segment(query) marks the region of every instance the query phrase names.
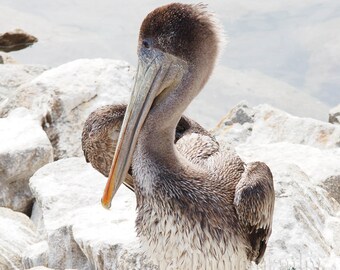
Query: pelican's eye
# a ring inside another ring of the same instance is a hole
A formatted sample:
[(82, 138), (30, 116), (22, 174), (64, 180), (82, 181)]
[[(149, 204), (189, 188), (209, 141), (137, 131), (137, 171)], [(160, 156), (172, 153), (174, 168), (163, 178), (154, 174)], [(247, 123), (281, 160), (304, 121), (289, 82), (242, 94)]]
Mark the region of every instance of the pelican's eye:
[(144, 39), (142, 42), (143, 47), (147, 49), (149, 49), (151, 46), (151, 40), (149, 39)]

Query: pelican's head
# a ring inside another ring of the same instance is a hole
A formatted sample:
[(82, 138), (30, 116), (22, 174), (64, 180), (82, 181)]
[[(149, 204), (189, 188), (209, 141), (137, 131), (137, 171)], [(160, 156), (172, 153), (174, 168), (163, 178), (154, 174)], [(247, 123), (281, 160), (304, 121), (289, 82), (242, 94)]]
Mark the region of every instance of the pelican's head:
[(156, 9), (148, 14), (141, 25), (138, 44), (138, 65), (135, 85), (126, 112), (110, 173), (102, 201), (103, 206), (108, 208), (114, 195), (123, 181), (130, 166), (133, 152), (136, 145), (139, 133), (151, 109), (167, 102), (174, 104), (174, 99), (178, 99), (177, 106), (181, 101), (179, 112), (180, 114), (201, 89), (210, 75), (216, 60), (221, 42), (221, 35), (218, 27), (212, 15), (206, 11), (204, 4), (193, 5), (174, 3)]

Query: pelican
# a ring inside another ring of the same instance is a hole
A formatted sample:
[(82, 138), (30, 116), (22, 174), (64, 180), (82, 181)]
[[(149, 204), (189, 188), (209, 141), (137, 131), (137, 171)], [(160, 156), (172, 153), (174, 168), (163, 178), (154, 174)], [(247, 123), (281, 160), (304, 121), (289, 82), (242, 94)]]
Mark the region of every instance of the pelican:
[(274, 201), (273, 179), (270, 169), (263, 162), (244, 163), (235, 152), (228, 149), (222, 144), (216, 146), (215, 151), (206, 152), (205, 147), (189, 147), (205, 140), (205, 136), (194, 134), (185, 137), (184, 148), (174, 144), (176, 127), (184, 111), (206, 83), (214, 67), (221, 45), (221, 35), (218, 25), (213, 17), (202, 4), (195, 5), (174, 3), (156, 9), (147, 15), (141, 25), (138, 44), (138, 67), (134, 86), (125, 114), (107, 183), (102, 198), (102, 206), (110, 208), (112, 198), (124, 180), (132, 163), (137, 207), (136, 230), (145, 254), (161, 269), (247, 269), (253, 261), (258, 264), (263, 256), (271, 233)]
[[(98, 171), (105, 176), (108, 177), (113, 159), (115, 149), (126, 109), (126, 104), (118, 104), (116, 105), (109, 105), (103, 106), (93, 111), (85, 121), (82, 133), (82, 148), (86, 162), (88, 162)], [(206, 130), (193, 120), (185, 116), (182, 116), (176, 128), (175, 139), (175, 143), (179, 142), (179, 146), (184, 147), (181, 139), (185, 136), (195, 133), (205, 136), (205, 144), (195, 146), (198, 147), (205, 147), (207, 152), (210, 146), (212, 152), (217, 143), (214, 137)], [(134, 187), (131, 167), (126, 177), (124, 183), (130, 190), (134, 191)]]

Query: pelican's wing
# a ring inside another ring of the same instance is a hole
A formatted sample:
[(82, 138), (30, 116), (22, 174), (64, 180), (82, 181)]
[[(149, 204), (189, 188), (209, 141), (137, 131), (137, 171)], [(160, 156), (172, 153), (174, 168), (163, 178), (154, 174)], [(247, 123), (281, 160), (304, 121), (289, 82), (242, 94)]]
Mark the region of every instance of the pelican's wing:
[(235, 194), (234, 203), (240, 222), (243, 226), (248, 234), (251, 249), (249, 252), (249, 258), (257, 263), (259, 263), (263, 256), (266, 248), (268, 239), (271, 233), (273, 213), (275, 197), (272, 173), (266, 164), (261, 162), (254, 162), (247, 165), (243, 174), (236, 187)]
[[(118, 104), (116, 105), (108, 105), (100, 107), (91, 113), (85, 122), (82, 134), (82, 147), (86, 162), (90, 163), (94, 168), (105, 176), (108, 177), (113, 158), (116, 145), (118, 140), (121, 124), (123, 120), (126, 108), (126, 104)], [(124, 183), (130, 190), (134, 191), (134, 185), (131, 168), (125, 179)]]

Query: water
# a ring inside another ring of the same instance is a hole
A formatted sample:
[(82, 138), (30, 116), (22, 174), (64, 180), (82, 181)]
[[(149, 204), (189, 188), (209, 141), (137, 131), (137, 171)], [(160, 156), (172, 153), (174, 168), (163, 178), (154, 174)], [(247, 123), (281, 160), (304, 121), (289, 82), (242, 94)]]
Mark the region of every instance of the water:
[[(285, 1), (241, 1), (232, 0), (209, 2), (209, 10), (214, 11), (220, 19), (227, 34), (229, 43), (220, 59), (219, 65), (205, 89), (188, 110), (188, 114), (207, 127), (213, 127), (228, 110), (241, 100), (246, 100), (252, 105), (266, 102), (293, 114), (327, 120), (329, 108), (340, 102), (340, 2), (336, 0), (325, 1), (321, 0)], [(137, 62), (136, 48), (139, 26), (146, 14), (154, 8), (166, 3), (168, 1), (108, 0), (93, 1), (89, 0), (58, 0), (52, 1), (32, 0), (28, 1), (12, 0), (0, 0), (0, 33), (19, 28), (38, 37), (40, 41), (31, 48), (10, 54), (20, 62), (44, 64), (54, 66), (80, 58), (102, 58), (123, 59), (135, 66)]]

